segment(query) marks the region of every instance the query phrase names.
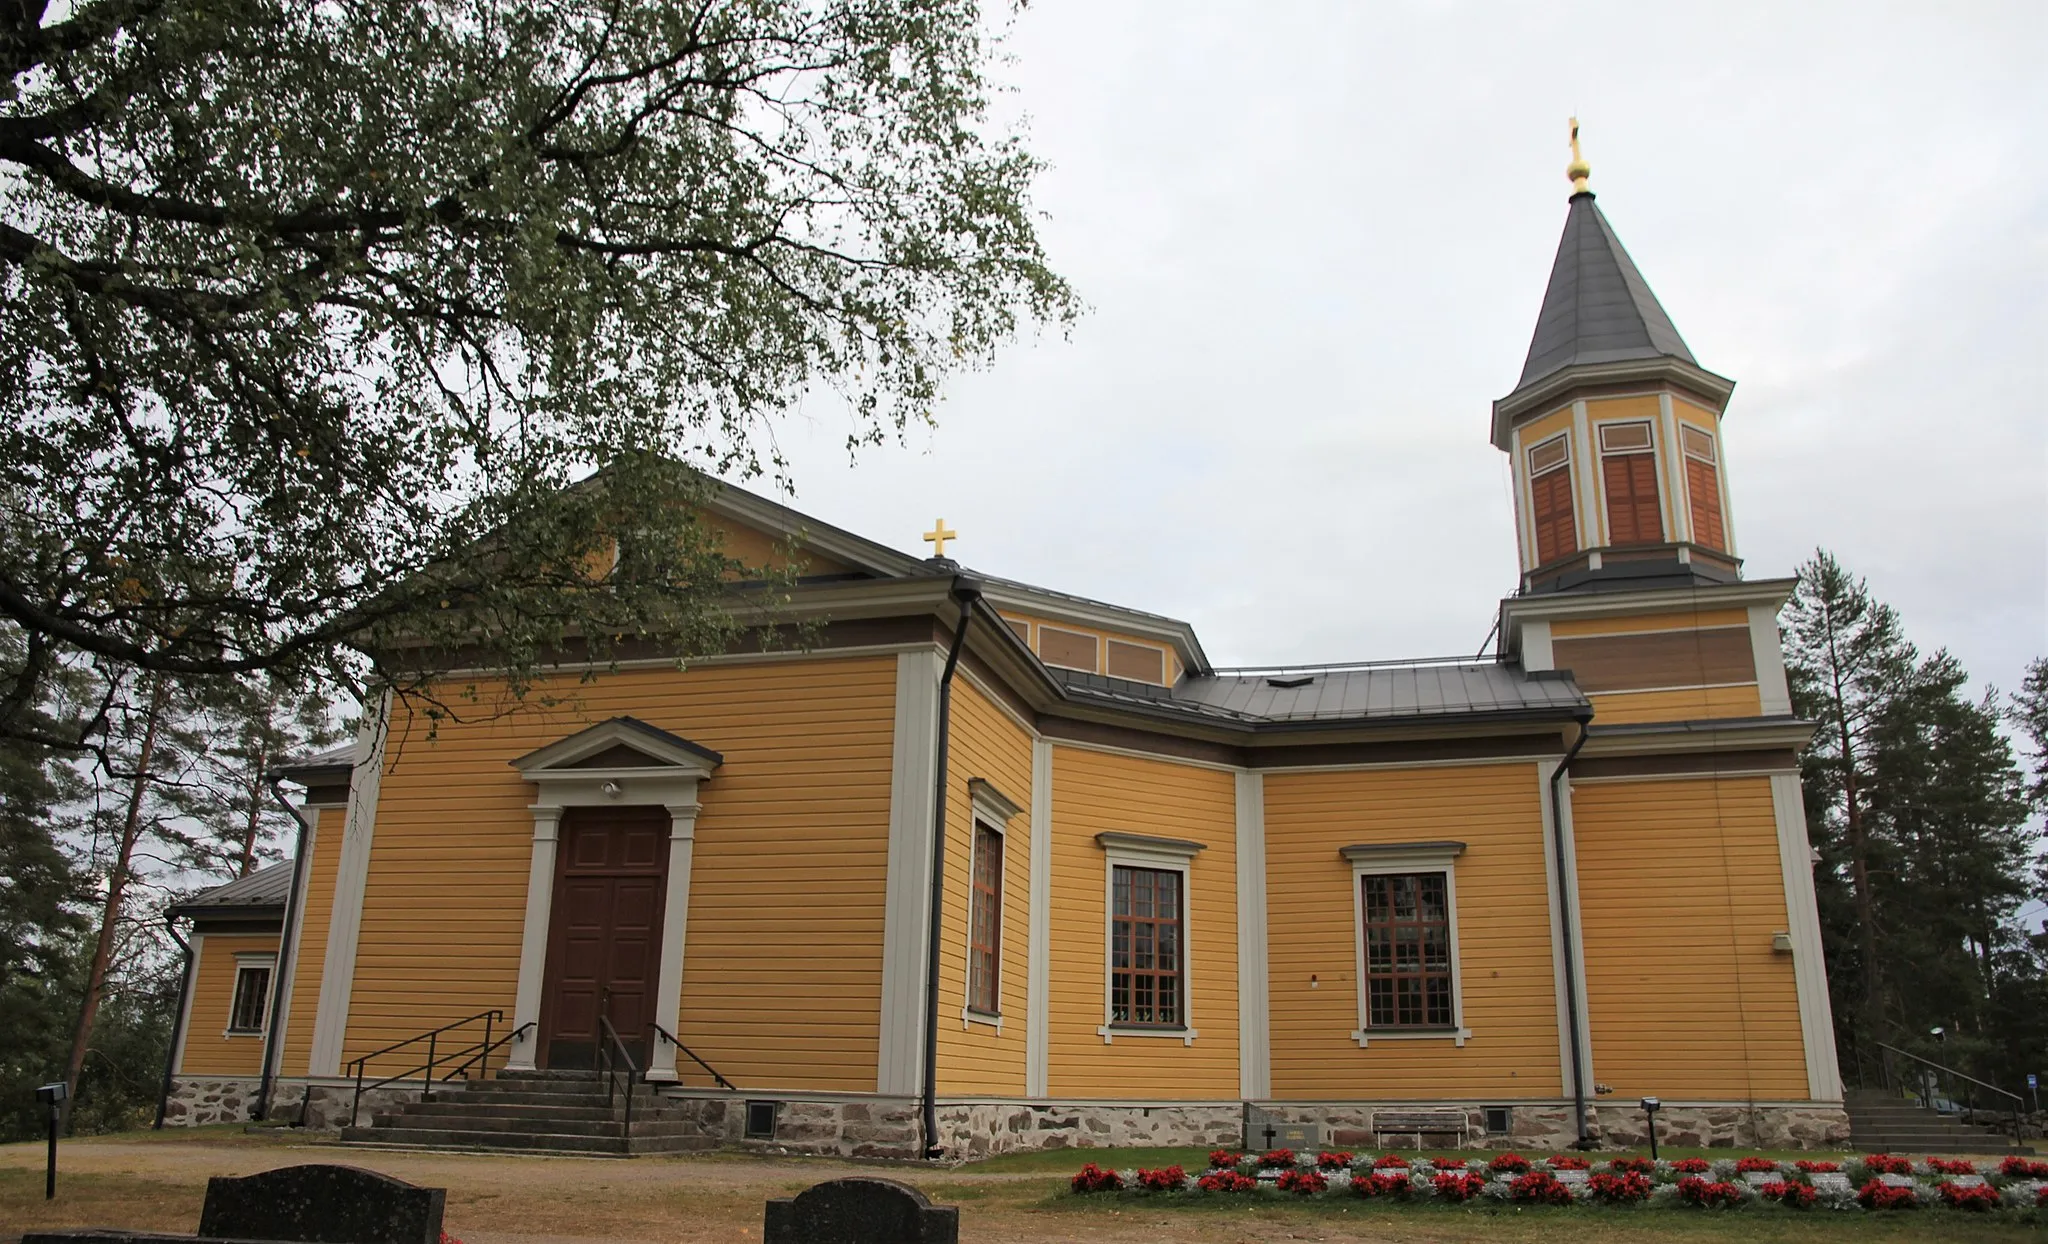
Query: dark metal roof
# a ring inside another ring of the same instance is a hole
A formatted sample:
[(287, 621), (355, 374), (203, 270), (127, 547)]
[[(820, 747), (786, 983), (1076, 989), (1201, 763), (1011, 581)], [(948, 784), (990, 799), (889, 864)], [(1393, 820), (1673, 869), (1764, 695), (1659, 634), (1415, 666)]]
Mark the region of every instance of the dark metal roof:
[(1568, 366), (1673, 356), (1697, 367), (1694, 358), (1589, 192), (1574, 196), (1518, 388)]
[(1568, 717), (1589, 703), (1569, 677), (1555, 672), (1527, 673), (1518, 666), (1487, 660), (1450, 660), (1224, 671), (1186, 678), (1173, 689), (1057, 669), (1051, 671), (1073, 699), (1106, 703), (1198, 720), (1254, 726), (1263, 723), (1376, 721), (1498, 714), (1551, 714)]
[(270, 909), (281, 913), (289, 897), (292, 875), (292, 860), (287, 860), (265, 867), (237, 880), (201, 892), (171, 907), (169, 914), (187, 916), (249, 914)]

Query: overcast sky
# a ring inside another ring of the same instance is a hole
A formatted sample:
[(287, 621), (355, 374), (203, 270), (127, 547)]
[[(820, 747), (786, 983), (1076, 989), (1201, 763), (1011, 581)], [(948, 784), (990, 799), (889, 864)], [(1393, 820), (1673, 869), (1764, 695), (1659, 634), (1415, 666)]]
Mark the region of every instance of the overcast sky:
[(910, 552), (937, 515), (963, 533), (954, 553), (973, 568), (1189, 619), (1217, 664), (1336, 661), (1476, 653), (1516, 575), (1506, 459), (1487, 442), (1489, 407), (1518, 377), (1566, 212), (1566, 117), (1577, 112), (1601, 205), (1702, 365), (1739, 382), (1724, 425), (1735, 534), (1750, 577), (1786, 575), (1818, 545), (1832, 549), (1899, 609), (1922, 647), (1950, 646), (1978, 678), (2013, 687), (2027, 659), (2048, 650), (2048, 163), (2047, 4), (1335, 4), (1041, 0), (1015, 22), (1006, 74), (1047, 171), (1036, 197), (1051, 258), (1090, 306), (1071, 336), (1023, 340), (950, 390), (937, 429), (846, 467), (839, 408), (818, 399), (781, 433), (797, 465), (798, 508)]

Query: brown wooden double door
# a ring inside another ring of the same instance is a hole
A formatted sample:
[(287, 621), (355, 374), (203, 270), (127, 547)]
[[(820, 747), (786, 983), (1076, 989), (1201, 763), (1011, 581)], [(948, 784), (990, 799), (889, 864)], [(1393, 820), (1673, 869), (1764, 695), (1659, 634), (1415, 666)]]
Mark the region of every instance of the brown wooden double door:
[(662, 807), (574, 808), (564, 816), (558, 847), (542, 1008), (539, 1048), (543, 1067), (576, 1069), (595, 1066), (602, 1035), (598, 1016), (606, 1015), (639, 1066), (646, 1067), (659, 968), (670, 824), (669, 814)]

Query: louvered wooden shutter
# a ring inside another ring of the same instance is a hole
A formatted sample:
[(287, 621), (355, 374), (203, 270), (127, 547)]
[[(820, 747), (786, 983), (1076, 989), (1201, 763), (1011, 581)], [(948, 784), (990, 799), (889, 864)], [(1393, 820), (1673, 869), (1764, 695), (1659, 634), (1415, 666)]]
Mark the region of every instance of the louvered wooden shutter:
[(1569, 469), (1554, 469), (1536, 477), (1531, 483), (1532, 516), (1537, 546), (1538, 564), (1547, 564), (1577, 551), (1578, 543)]
[(1610, 545), (1661, 543), (1664, 538), (1657, 486), (1655, 454), (1606, 455), (1602, 462), (1610, 530)]
[(1693, 523), (1693, 538), (1695, 543), (1720, 551), (1727, 548), (1717, 471), (1714, 465), (1689, 456), (1686, 461), (1688, 487)]

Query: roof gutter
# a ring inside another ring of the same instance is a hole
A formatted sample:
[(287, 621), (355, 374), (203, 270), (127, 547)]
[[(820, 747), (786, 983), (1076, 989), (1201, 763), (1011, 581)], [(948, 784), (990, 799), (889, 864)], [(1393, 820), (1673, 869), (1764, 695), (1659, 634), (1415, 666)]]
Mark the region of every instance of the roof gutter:
[(959, 617), (939, 683), (936, 738), (932, 864), (929, 898), (923, 1053), (922, 1127), (926, 1159), (939, 1157), (936, 1113), (936, 1047), (943, 901), (950, 728), (950, 691), (976, 606), (983, 594), (979, 580), (963, 574), (954, 576), (949, 595), (959, 608)]
[(272, 794), (293, 818), (297, 825), (291, 884), (286, 897), (269, 1012), (264, 1039), (259, 1086), (251, 1111), (252, 1120), (265, 1120), (282, 1050), (282, 1014), (288, 995), (289, 982), (295, 968), (293, 954), (296, 917), (308, 862), (307, 838), (312, 824), (284, 793), (280, 777), (273, 777), (267, 784)]
[(1565, 985), (1570, 1065), (1577, 1139), (1574, 1147), (1584, 1150), (1594, 1147), (1586, 1125), (1587, 1098), (1582, 1053), (1580, 985), (1577, 979), (1576, 932), (1572, 916), (1575, 906), (1574, 878), (1568, 868), (1562, 790), (1571, 766), (1589, 738), (1593, 712), (1590, 707), (1576, 718), (1580, 732), (1549, 780), (1553, 841), (1559, 889), (1558, 912)]

